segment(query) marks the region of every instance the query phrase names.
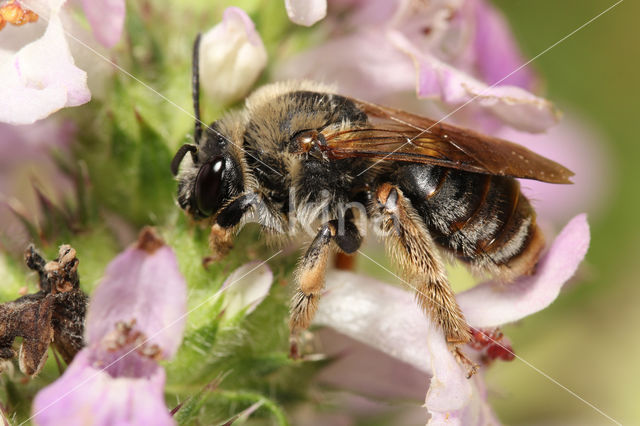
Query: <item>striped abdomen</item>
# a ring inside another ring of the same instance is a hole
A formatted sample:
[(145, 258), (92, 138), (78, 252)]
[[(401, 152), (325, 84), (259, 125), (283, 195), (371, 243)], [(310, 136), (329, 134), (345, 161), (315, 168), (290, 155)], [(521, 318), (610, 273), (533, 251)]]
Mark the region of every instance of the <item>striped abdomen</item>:
[(543, 238), (535, 223), (535, 213), (527, 199), (522, 195), (518, 181), (513, 178), (466, 172), (432, 165), (411, 164), (398, 168), (397, 173), (398, 184), (422, 218), (435, 241), (458, 258), (478, 267), (491, 269), (504, 275), (508, 278), (530, 272), (535, 265), (543, 245)]

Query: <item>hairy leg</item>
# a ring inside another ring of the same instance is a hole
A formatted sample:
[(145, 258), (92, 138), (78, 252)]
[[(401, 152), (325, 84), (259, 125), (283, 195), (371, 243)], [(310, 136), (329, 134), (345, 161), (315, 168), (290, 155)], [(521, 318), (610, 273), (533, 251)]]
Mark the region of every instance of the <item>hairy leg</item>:
[(399, 189), (388, 183), (384, 183), (377, 189), (374, 200), (374, 213), (380, 221), (381, 229), (386, 238), (387, 246), (392, 256), (401, 267), (404, 276), (416, 291), (416, 298), (419, 305), (431, 319), (441, 327), (450, 347), (460, 362), (469, 364), (456, 346), (469, 342), (471, 338), (470, 328), (466, 322), (456, 301), (447, 279), (444, 266), (438, 255), (437, 249), (421, 219)]
[(300, 332), (309, 327), (317, 309), (320, 295), (324, 286), (325, 272), (331, 249), (330, 244), (333, 240), (344, 253), (353, 253), (359, 248), (361, 241), (360, 233), (354, 223), (347, 217), (344, 228), (340, 230), (338, 220), (332, 220), (322, 225), (300, 262), (296, 274), (297, 287), (291, 302), (289, 327), (291, 334), (291, 357), (297, 357), (297, 338)]

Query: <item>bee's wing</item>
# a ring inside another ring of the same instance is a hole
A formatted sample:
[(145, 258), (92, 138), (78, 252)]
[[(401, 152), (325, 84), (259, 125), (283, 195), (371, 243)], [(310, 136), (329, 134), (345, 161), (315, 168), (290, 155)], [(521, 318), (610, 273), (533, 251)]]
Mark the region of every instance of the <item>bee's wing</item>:
[(538, 180), (551, 183), (572, 183), (569, 179), (573, 174), (570, 170), (519, 145), (497, 138), (485, 135), (466, 129), (435, 121), (399, 110), (380, 106), (362, 101), (354, 100), (357, 106), (363, 110), (371, 119), (378, 119), (379, 123), (375, 122), (369, 128), (359, 128), (339, 131), (326, 129), (322, 132), (326, 140), (325, 150), (329, 158), (366, 157), (382, 160), (413, 162), (431, 164), (473, 172)]

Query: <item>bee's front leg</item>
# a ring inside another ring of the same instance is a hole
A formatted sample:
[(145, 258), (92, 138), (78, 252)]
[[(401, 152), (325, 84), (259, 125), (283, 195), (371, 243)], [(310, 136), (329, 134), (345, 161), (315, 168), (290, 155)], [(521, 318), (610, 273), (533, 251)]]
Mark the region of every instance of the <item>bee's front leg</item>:
[(351, 220), (352, 216), (348, 214), (346, 218), (344, 227), (340, 227), (338, 220), (332, 220), (321, 226), (316, 235), (299, 264), (295, 277), (297, 288), (291, 301), (289, 325), (290, 329), (291, 355), (294, 359), (298, 357), (297, 340), (299, 333), (309, 327), (317, 309), (321, 291), (324, 286), (325, 272), (331, 249), (330, 244), (333, 240), (344, 253), (354, 253), (360, 246), (362, 238), (356, 226)]
[(233, 200), (222, 209), (215, 218), (210, 232), (209, 243), (212, 254), (203, 260), (204, 265), (223, 259), (233, 247), (233, 238), (238, 229), (244, 215), (248, 212), (255, 202), (255, 194), (250, 193), (242, 195)]
[(385, 237), (388, 249), (401, 267), (408, 284), (414, 288), (419, 305), (431, 319), (441, 327), (450, 348), (460, 363), (467, 367), (469, 375), (473, 375), (477, 367), (460, 352), (458, 346), (471, 341), (471, 331), (457, 303), (447, 279), (444, 266), (438, 255), (436, 248), (422, 218), (416, 213), (410, 202), (399, 189), (389, 183), (384, 183), (376, 190), (374, 214), (379, 218), (382, 233)]
[(219, 223), (215, 222), (211, 228), (209, 239), (210, 252), (211, 254), (203, 259), (203, 264), (206, 266), (213, 262), (218, 261), (223, 259), (233, 247), (233, 239), (238, 227), (235, 226), (224, 228)]
[(241, 195), (234, 199), (221, 209), (215, 218), (211, 230), (209, 240), (211, 255), (204, 259), (203, 263), (206, 265), (212, 262), (223, 259), (233, 247), (233, 238), (245, 221), (248, 213), (253, 210), (258, 211), (258, 217), (263, 219), (270, 224), (279, 224), (281, 220), (258, 194), (252, 192)]

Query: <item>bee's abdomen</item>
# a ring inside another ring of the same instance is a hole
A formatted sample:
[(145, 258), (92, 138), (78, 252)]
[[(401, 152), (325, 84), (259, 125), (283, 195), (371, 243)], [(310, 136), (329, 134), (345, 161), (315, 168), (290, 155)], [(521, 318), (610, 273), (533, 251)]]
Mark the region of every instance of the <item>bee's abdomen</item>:
[(513, 178), (474, 173), (435, 166), (413, 164), (400, 167), (398, 174), (398, 183), (424, 221), (436, 242), (458, 258), (481, 268), (496, 270), (510, 277), (529, 272), (536, 263), (543, 241), (535, 222), (535, 213), (526, 197), (521, 193), (518, 181)]

